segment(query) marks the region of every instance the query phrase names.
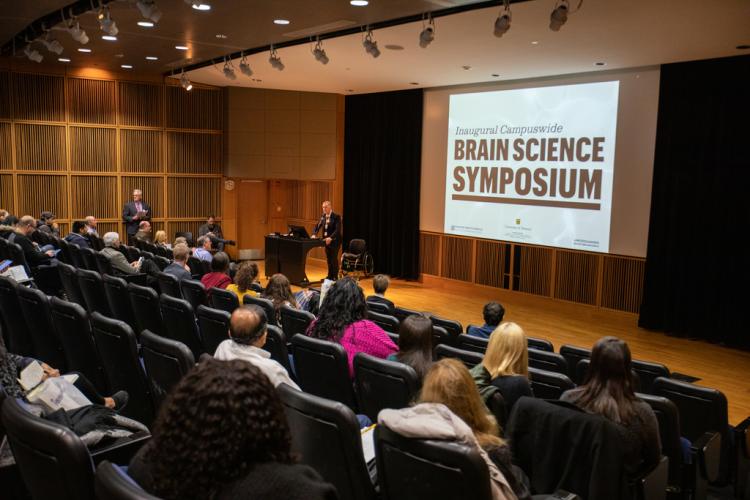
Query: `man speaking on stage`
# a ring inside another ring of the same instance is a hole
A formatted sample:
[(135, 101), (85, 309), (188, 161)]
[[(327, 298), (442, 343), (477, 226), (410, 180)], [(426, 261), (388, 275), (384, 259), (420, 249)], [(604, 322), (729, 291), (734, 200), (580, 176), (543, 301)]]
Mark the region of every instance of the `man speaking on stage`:
[(324, 201), (322, 205), (323, 215), (313, 229), (311, 238), (318, 238), (318, 232), (322, 231), (322, 238), (325, 243), (325, 250), (328, 269), (328, 274), (327, 279), (332, 280), (336, 280), (338, 276), (338, 269), (339, 265), (338, 258), (338, 252), (341, 242), (341, 216), (332, 212), (332, 206), (330, 201)]

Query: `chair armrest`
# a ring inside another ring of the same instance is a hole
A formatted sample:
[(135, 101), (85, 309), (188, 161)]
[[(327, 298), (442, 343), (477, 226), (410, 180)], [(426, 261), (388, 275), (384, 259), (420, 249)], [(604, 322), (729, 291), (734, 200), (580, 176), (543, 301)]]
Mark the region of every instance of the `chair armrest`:
[(652, 470), (641, 477), (638, 481), (639, 497), (643, 500), (661, 500), (665, 499), (668, 482), (669, 460), (666, 456), (662, 456), (657, 464)]
[(133, 457), (143, 445), (151, 439), (151, 433), (145, 432), (139, 432), (127, 437), (119, 439), (108, 445), (90, 451), (92, 460), (95, 467), (104, 460), (106, 460), (118, 465), (127, 465)]
[(738, 456), (746, 459), (750, 459), (750, 417), (748, 417), (734, 428), (735, 437), (735, 441), (738, 451)]
[(691, 451), (694, 462), (697, 466), (698, 472), (703, 478), (710, 482), (716, 481), (719, 475), (719, 471), (721, 452), (721, 435), (718, 433), (712, 433), (708, 432), (703, 434), (700, 438), (691, 444)]
[(137, 274), (123, 274), (116, 276), (124, 279), (127, 283), (132, 283), (143, 286), (147, 286), (147, 279), (148, 275), (143, 273), (139, 273)]

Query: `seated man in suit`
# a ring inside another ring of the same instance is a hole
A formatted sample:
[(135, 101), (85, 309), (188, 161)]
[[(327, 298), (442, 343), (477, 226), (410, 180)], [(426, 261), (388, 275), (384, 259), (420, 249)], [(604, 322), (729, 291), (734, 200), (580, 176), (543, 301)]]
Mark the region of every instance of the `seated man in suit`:
[(138, 261), (136, 261), (129, 263), (123, 254), (118, 250), (120, 246), (119, 234), (115, 232), (108, 232), (103, 237), (105, 248), (100, 251), (100, 253), (106, 256), (115, 270), (125, 274), (137, 274), (140, 269), (140, 265)]
[(179, 280), (188, 279), (192, 279), (192, 277), (189, 266), (187, 265), (187, 261), (190, 251), (188, 247), (185, 243), (177, 243), (173, 249), (173, 262), (164, 268), (163, 272), (169, 274), (173, 275)]
[(19, 245), (23, 251), (26, 260), (29, 266), (34, 267), (45, 264), (50, 264), (56, 262), (54, 258), (57, 253), (53, 250), (42, 251), (39, 246), (30, 239), (30, 235), (36, 230), (36, 221), (31, 215), (24, 215), (16, 224), (15, 231), (7, 237), (7, 242), (15, 243)]
[(497, 302), (488, 302), (483, 309), (483, 315), (485, 323), (482, 327), (470, 326), (466, 334), (488, 339), (492, 333), (502, 321), (504, 316), (505, 310), (501, 304)]
[(87, 228), (85, 222), (81, 221), (75, 221), (73, 224), (71, 233), (64, 238), (68, 243), (77, 245), (81, 248), (91, 248), (91, 244), (87, 237)]
[(379, 274), (373, 277), (373, 287), (375, 295), (368, 296), (366, 300), (369, 302), (378, 302), (386, 305), (389, 310), (388, 314), (393, 316), (395, 307), (393, 302), (385, 298), (384, 295), (390, 283), (390, 280), (388, 276), (383, 274)]
[(235, 241), (224, 239), (221, 226), (216, 221), (214, 215), (209, 215), (206, 224), (200, 226), (198, 230), (198, 236), (205, 236), (209, 237), (212, 243), (212, 247), (219, 251), (223, 251), (225, 245), (234, 245)]
[(138, 239), (147, 242), (151, 243), (151, 235), (152, 229), (151, 225), (149, 221), (143, 221), (139, 224), (138, 231), (135, 235), (135, 239)]

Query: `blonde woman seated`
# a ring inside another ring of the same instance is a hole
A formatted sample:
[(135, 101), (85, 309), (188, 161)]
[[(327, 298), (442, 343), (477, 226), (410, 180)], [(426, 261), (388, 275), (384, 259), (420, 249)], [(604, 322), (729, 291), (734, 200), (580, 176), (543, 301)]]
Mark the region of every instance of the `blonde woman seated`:
[(491, 396), (491, 387), (496, 387), (504, 398), (508, 415), (517, 400), (523, 396), (533, 396), (528, 373), (528, 362), (527, 339), (523, 330), (520, 326), (512, 322), (504, 322), (498, 326), (490, 336), (488, 347), (482, 362), (471, 370), (472, 375), (484, 398)]
[(154, 243), (157, 247), (170, 248), (172, 247), (167, 241), (167, 235), (164, 230), (160, 230), (155, 233), (154, 239)]
[(416, 406), (399, 410), (382, 410), (378, 417), (379, 423), (404, 436), (425, 439), (434, 438), (461, 442), (479, 450), (489, 469), (492, 489), (494, 499), (531, 498), (522, 478), (517, 477), (511, 462), (511, 451), (503, 439), (499, 437), (498, 425), (481, 400), (479, 393), (466, 367), (457, 359), (442, 359), (432, 365), (425, 378), (420, 397)]
[(226, 287), (227, 290), (235, 293), (238, 297), (240, 304), (242, 304), (244, 296), (257, 297), (258, 293), (251, 289), (251, 285), (257, 281), (257, 277), (259, 273), (258, 265), (255, 262), (247, 261), (240, 265), (234, 277), (234, 282)]

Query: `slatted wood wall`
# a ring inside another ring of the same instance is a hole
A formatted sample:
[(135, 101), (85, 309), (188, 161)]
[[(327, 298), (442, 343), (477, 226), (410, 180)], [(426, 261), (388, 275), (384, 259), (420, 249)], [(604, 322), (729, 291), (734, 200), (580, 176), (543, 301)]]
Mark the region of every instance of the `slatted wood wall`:
[(420, 232), (420, 270), (422, 274), (474, 283), (481, 285), (544, 296), (638, 314), (641, 302), (645, 259), (632, 257), (593, 253), (447, 235), (440, 233)]
[(210, 213), (221, 217), (224, 111), (222, 90), (217, 88), (196, 88), (189, 94), (179, 87), (163, 84), (63, 75), (51, 75), (0, 70), (0, 206), (19, 216), (29, 214), (38, 217), (41, 211), (52, 210), (65, 233), (73, 221), (91, 215), (98, 217), (100, 233), (113, 230), (125, 234), (120, 212), (136, 187), (143, 190), (144, 200), (152, 206), (154, 229), (166, 229), (170, 238), (179, 230), (195, 231)]
[[(284, 190), (284, 200), (279, 202), (285, 206), (285, 214), (282, 208), (281, 217), (275, 216), (273, 208), (276, 194), (272, 189), (270, 207), (272, 230), (282, 232), (287, 230), (288, 225), (292, 224), (305, 226), (309, 231), (318, 221), (322, 213), (321, 202), (330, 199), (334, 205), (334, 211), (341, 213), (341, 206), (337, 206), (334, 196), (334, 181), (310, 181), (290, 180), (288, 181), (275, 181), (276, 190)], [(315, 248), (310, 251), (309, 256), (318, 259), (325, 259), (325, 254), (323, 248)]]

